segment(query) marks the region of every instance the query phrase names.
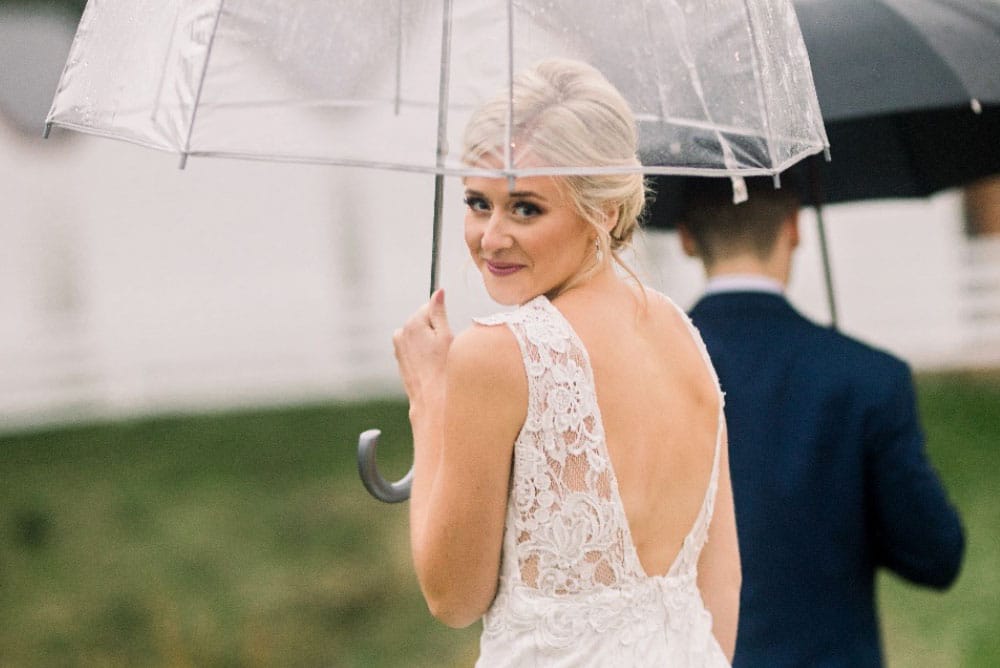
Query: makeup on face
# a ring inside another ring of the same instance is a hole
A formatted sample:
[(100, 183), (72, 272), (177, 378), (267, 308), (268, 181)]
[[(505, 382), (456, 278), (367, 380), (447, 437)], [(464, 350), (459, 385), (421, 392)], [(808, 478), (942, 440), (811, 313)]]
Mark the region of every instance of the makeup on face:
[(482, 274), (487, 291), (494, 300), (502, 304), (521, 304), (541, 294), (553, 294), (580, 272), (592, 243), (588, 237), (589, 225), (565, 198), (556, 177), (540, 176), (517, 179), (512, 190), (507, 179), (497, 178), (469, 177), (465, 180), (466, 192), (465, 238), (472, 258)]

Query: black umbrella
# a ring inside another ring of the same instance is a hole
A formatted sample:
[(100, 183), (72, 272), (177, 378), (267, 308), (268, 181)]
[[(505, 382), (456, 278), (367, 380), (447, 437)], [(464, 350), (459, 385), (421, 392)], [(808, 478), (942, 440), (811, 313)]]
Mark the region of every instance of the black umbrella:
[[(831, 146), (832, 160), (811, 159), (793, 169), (798, 181), (811, 186), (802, 199), (816, 207), (831, 315), (836, 325), (836, 311), (822, 219), (822, 204), (884, 198), (922, 197), (1000, 172), (1000, 2), (993, 0), (795, 0), (795, 7), (809, 55), (818, 96)], [(651, 228), (672, 229), (685, 186), (685, 179), (661, 177), (655, 181), (656, 198), (647, 223)]]

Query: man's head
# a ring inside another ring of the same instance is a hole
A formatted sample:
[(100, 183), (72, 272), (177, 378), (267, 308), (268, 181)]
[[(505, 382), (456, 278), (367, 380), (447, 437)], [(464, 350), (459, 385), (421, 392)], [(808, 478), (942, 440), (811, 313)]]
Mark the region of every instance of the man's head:
[[(790, 256), (798, 242), (797, 219), (800, 200), (794, 184), (784, 182), (782, 188), (775, 189), (769, 177), (746, 178), (749, 200), (739, 204), (733, 204), (731, 184), (727, 179), (713, 178), (692, 179), (685, 185), (682, 205), (678, 223), (682, 243), (687, 255), (701, 258), (710, 276), (728, 267), (741, 272), (746, 272), (759, 265), (761, 269), (751, 273), (772, 273), (764, 268), (775, 263), (782, 266), (790, 264)], [(787, 282), (787, 267), (782, 274), (774, 277), (781, 281)]]

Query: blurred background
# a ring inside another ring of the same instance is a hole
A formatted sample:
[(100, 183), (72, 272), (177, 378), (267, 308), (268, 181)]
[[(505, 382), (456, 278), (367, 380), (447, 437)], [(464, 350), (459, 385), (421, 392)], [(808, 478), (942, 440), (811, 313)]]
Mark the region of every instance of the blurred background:
[[(405, 506), (384, 506), (367, 496), (356, 476), (356, 434), (370, 427), (383, 428), (382, 467), (394, 479), (409, 466), (409, 430), (391, 347), (391, 332), (426, 298), (433, 182), (430, 176), (339, 168), (193, 159), (180, 171), (175, 156), (63, 131), (41, 139), (43, 124), (84, 2), (2, 0), (0, 21), (0, 666), (468, 666), (475, 660), (478, 627), (454, 632), (434, 622), (425, 610), (409, 563)], [(1000, 666), (995, 633), (1000, 626), (1000, 507), (996, 503), (996, 438), (1000, 431), (1000, 179), (994, 177), (928, 199), (829, 206), (825, 212), (841, 328), (907, 359), (915, 367), (928, 448), (967, 524), (968, 552), (962, 576), (952, 591), (937, 595), (883, 576), (880, 591), (888, 658), (892, 666)], [(454, 328), (494, 309), (463, 252), (460, 183), (446, 186), (442, 276)], [(703, 286), (700, 270), (670, 233), (647, 232), (632, 259), (643, 279), (682, 305), (691, 305)], [(816, 321), (829, 321), (814, 220), (807, 209), (789, 298)]]

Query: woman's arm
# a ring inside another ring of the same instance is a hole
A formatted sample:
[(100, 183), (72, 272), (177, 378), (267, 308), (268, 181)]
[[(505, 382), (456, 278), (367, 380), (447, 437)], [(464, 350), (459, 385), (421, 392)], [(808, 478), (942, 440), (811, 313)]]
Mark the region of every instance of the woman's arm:
[(708, 539), (702, 552), (699, 564), (698, 584), (707, 608), (713, 617), (713, 632), (728, 660), (732, 663), (736, 643), (741, 582), (741, 569), (728, 455), (728, 436), (724, 429), (720, 455), (718, 485), (713, 516), (709, 529)]
[(411, 548), (418, 580), (431, 613), (445, 623), (459, 628), (480, 619), (492, 601), (497, 586), (513, 444), (526, 416), (527, 384), (516, 340), (507, 328), (475, 326), (452, 340), (444, 309), (443, 294), (439, 290), (394, 338), (400, 372), (410, 400), (410, 418), (414, 436), (415, 464), (410, 513)]

